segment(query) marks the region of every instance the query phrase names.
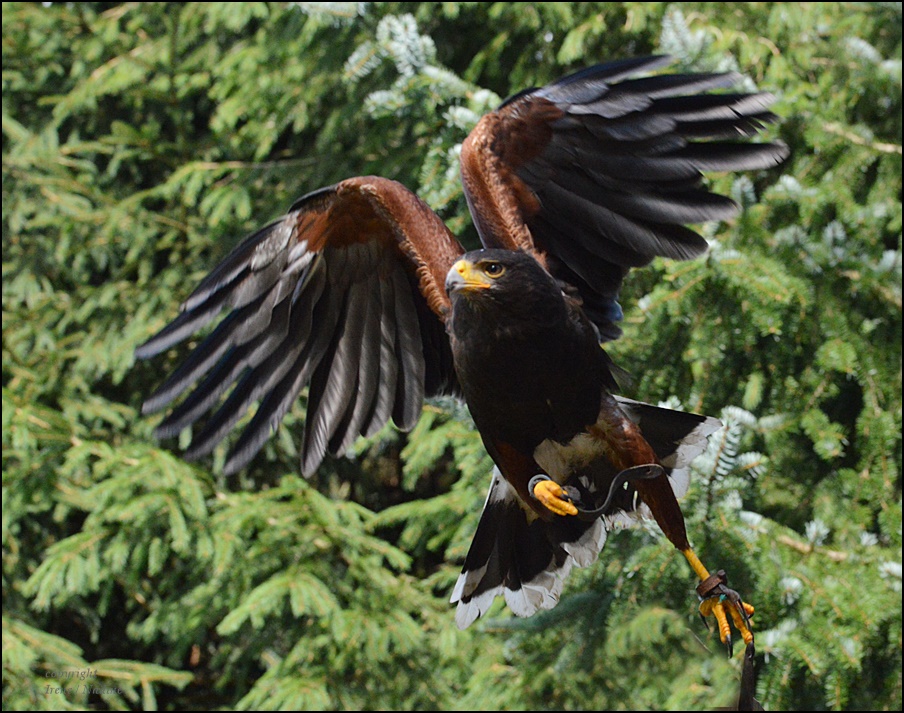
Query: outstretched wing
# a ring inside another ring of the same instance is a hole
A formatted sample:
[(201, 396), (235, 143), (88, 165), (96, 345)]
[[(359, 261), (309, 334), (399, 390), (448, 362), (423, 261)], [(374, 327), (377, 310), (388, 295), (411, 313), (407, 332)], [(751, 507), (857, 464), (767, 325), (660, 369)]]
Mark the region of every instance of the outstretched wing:
[(302, 472), (311, 474), (327, 453), (344, 453), (358, 435), (372, 435), (391, 418), (402, 430), (413, 427), (425, 396), (457, 391), (451, 356), (443, 321), (449, 303), (443, 285), (446, 273), (463, 249), (434, 212), (401, 184), (380, 177), (353, 178), (302, 197), (284, 217), (248, 237), (213, 270), (182, 305), (180, 316), (135, 352), (143, 360), (172, 347), (227, 314), (144, 404), (144, 413), (159, 411), (187, 392), (191, 393), (159, 424), (157, 435), (167, 438), (203, 420), (185, 456), (196, 458), (212, 452), (256, 402), (260, 403), (226, 460), (227, 474), (241, 469), (258, 452), (303, 389), (308, 387), (306, 424), (302, 446)]
[(630, 268), (645, 265), (658, 255), (681, 260), (694, 258), (706, 250), (707, 242), (684, 224), (729, 218), (739, 209), (731, 199), (710, 192), (702, 186), (702, 172), (765, 169), (779, 164), (789, 153), (783, 144), (745, 142), (776, 117), (767, 110), (774, 98), (769, 94), (700, 93), (730, 87), (739, 81), (736, 74), (679, 74), (629, 78), (668, 64), (668, 57), (650, 57), (603, 64), (577, 72), (545, 87), (518, 93), (480, 121), (462, 147), (462, 181), (475, 223), (484, 246), (531, 251), (554, 276), (579, 290), (585, 313), (595, 322), (604, 340), (618, 338), (621, 310), (617, 302), (619, 287)]

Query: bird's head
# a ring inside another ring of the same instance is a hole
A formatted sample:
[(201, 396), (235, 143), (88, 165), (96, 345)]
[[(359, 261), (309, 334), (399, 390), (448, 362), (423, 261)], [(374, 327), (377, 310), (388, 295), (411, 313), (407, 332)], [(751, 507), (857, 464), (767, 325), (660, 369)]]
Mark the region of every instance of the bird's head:
[(562, 302), (561, 288), (551, 275), (529, 254), (517, 251), (493, 249), (485, 249), (465, 253), (450, 269), (446, 278), (445, 287), (454, 308), (459, 304), (467, 304), (473, 308), (488, 308), (500, 313), (521, 313), (538, 317), (551, 309), (558, 310)]
[(466, 255), (453, 264), (446, 277), (445, 286), (447, 293), (451, 296), (463, 294), (474, 294), (493, 289), (499, 289), (500, 282), (507, 273), (508, 261), (502, 251), (475, 251)]

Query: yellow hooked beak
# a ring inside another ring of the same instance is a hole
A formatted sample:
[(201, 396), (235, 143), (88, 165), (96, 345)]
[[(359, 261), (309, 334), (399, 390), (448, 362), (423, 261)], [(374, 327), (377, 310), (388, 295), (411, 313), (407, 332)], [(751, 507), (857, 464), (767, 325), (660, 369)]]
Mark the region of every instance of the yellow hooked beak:
[(492, 288), (492, 281), (482, 269), (465, 259), (461, 259), (454, 263), (447, 275), (445, 283), (446, 291), (450, 295), (454, 292), (470, 292)]

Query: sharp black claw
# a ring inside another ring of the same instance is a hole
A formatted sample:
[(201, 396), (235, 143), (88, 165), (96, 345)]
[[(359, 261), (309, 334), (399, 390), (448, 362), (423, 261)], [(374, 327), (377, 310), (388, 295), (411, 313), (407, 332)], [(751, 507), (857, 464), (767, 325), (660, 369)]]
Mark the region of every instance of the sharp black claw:
[(733, 642), (730, 633), (727, 637), (725, 644), (726, 644), (728, 651), (728, 656), (730, 659), (733, 658)]
[(739, 612), (748, 629), (750, 629), (751, 625), (750, 618), (744, 606), (740, 596), (738, 596), (738, 599), (735, 605)]
[(563, 486), (563, 493), (562, 498), (573, 504), (580, 501), (581, 496), (580, 492), (576, 487), (570, 486)]

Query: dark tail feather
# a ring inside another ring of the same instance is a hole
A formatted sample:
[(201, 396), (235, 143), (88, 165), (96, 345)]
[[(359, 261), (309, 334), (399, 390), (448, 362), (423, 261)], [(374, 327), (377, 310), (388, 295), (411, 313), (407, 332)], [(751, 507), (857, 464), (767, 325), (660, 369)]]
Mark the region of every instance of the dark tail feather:
[(553, 608), (558, 602), (564, 581), (573, 566), (588, 566), (595, 561), (606, 541), (606, 530), (602, 519), (590, 522), (561, 518), (548, 522), (538, 518), (521, 504), (518, 496), (496, 469), (483, 513), (461, 574), (452, 593), (451, 603), (459, 603), (455, 621), (462, 630), (486, 613), (496, 596), (503, 596), (514, 614), (525, 617), (530, 616), (539, 610)]

